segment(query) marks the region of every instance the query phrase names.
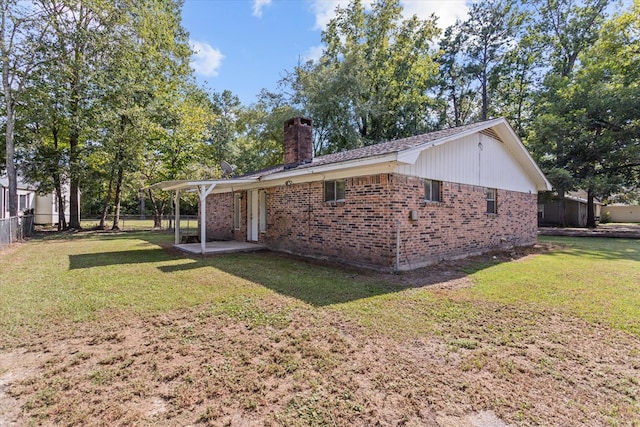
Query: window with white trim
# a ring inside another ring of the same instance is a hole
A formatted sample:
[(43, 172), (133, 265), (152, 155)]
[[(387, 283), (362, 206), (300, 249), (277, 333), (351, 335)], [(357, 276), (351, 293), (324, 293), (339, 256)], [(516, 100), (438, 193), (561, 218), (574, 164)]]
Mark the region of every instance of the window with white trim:
[(325, 201), (328, 202), (337, 201), (341, 201), (345, 200), (345, 180), (337, 180), (335, 181), (325, 181)]
[(19, 195), (19, 210), (22, 211), (26, 210), (28, 207), (28, 195), (26, 194), (21, 194), (23, 195)]
[(238, 229), (240, 228), (241, 218), (241, 194), (239, 193), (234, 193), (234, 198), (233, 219), (233, 223), (234, 229)]
[(487, 188), (486, 191), (486, 213), (492, 214), (496, 214), (497, 212), (497, 190), (494, 188)]
[(430, 202), (441, 202), (440, 188), (441, 190), (441, 181), (430, 180), (428, 179), (424, 181), (424, 189), (425, 193), (424, 200)]

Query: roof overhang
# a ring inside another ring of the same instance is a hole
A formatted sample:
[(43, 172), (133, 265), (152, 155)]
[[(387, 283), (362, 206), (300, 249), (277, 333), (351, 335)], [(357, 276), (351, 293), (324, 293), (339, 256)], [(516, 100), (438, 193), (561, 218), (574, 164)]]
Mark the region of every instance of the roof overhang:
[(388, 164), (397, 160), (396, 152), (390, 154), (367, 157), (365, 158), (326, 164), (314, 166), (313, 164), (303, 168), (297, 168), (259, 177), (259, 182), (266, 182), (292, 178), (309, 175), (321, 175), (344, 170), (350, 170), (362, 168), (374, 167), (383, 164)]
[(389, 170), (400, 164), (415, 164), (422, 153), (426, 150), (473, 134), (489, 128), (493, 129), (528, 175), (537, 191), (551, 191), (551, 185), (515, 132), (504, 118), (485, 121), (481, 127), (474, 127), (464, 132), (457, 133), (407, 149), (379, 155), (327, 164), (311, 164), (300, 167), (248, 178), (193, 181), (185, 180), (164, 181), (153, 185), (148, 188), (169, 191), (198, 191), (201, 186), (205, 186), (210, 192), (219, 193), (253, 188), (257, 184), (264, 186), (273, 186), (288, 182), (304, 182), (318, 178), (325, 179), (333, 179), (351, 174), (355, 171), (361, 172), (379, 170)]
[(179, 191), (183, 192), (192, 191), (197, 191), (199, 187), (204, 186), (208, 188), (223, 187), (246, 184), (250, 184), (259, 181), (253, 178), (251, 179), (232, 179), (210, 180), (172, 180), (160, 182), (150, 186), (147, 188), (168, 191)]
[(503, 142), (519, 164), (523, 167), (526, 172), (535, 185), (537, 191), (549, 191), (553, 188), (516, 133), (504, 118), (499, 118), (483, 122), (484, 126), (472, 128), (464, 132), (456, 133), (452, 135), (422, 144), (416, 146), (409, 149), (403, 150), (397, 153), (397, 161), (401, 163), (410, 164), (415, 164), (421, 153), (428, 149), (480, 132), (487, 129), (493, 129)]

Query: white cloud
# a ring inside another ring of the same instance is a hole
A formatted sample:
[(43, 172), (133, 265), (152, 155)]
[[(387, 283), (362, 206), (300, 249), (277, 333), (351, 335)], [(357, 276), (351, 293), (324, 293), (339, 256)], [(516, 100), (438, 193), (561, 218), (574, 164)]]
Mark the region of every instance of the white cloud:
[(254, 0), (253, 3), (253, 16), (255, 16), (259, 18), (262, 16), (262, 12), (264, 8), (270, 6), (272, 2), (272, 0)]
[(464, 20), (469, 9), (466, 0), (413, 0), (402, 0), (402, 4), (404, 8), (404, 14), (408, 17), (415, 14), (422, 19), (426, 19), (430, 17), (433, 12), (438, 18), (438, 26), (443, 29), (454, 24), (457, 19)]
[[(346, 8), (349, 4), (351, 0), (313, 0), (311, 3), (311, 9), (316, 18), (315, 29), (324, 30), (331, 19), (335, 17), (335, 11), (337, 7)], [(365, 0), (365, 4), (371, 2), (366, 0)]]
[(224, 56), (219, 49), (214, 48), (209, 43), (190, 40), (190, 45), (194, 52), (191, 59), (191, 65), (197, 74), (204, 76), (214, 77), (218, 75), (218, 71), (221, 65)]
[(322, 56), (325, 46), (321, 44), (322, 45), (311, 46), (303, 56), (303, 60), (306, 61), (318, 61)]
[[(415, 14), (422, 19), (427, 19), (433, 12), (439, 17), (438, 24), (443, 29), (455, 23), (456, 19), (464, 19), (468, 10), (467, 0), (402, 0), (401, 3), (404, 9), (404, 16), (409, 17)], [(315, 26), (316, 29), (324, 30), (331, 19), (335, 17), (335, 10), (337, 6), (344, 8), (348, 6), (350, 0), (312, 0), (311, 5), (311, 9), (314, 14), (316, 19)], [(374, 0), (364, 0), (363, 3), (367, 9), (370, 9)]]

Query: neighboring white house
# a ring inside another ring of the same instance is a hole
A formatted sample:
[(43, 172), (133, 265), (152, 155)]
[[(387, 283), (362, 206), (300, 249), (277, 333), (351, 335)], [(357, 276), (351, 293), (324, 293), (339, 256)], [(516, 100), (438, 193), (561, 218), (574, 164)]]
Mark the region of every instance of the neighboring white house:
[(628, 223), (636, 222), (640, 224), (640, 205), (630, 205), (617, 204), (613, 205), (602, 206), (602, 210), (609, 215), (611, 222)]
[[(56, 224), (58, 221), (58, 207), (57, 198), (54, 192), (49, 194), (41, 195), (37, 194), (37, 190), (36, 186), (25, 183), (19, 175), (17, 184), (18, 202), (18, 215), (21, 216), (27, 211), (33, 210), (35, 224)], [(9, 217), (9, 200), (8, 177), (4, 175), (0, 177), (0, 219)], [(63, 186), (63, 193), (64, 203), (65, 209), (64, 213), (67, 221), (69, 220), (69, 190), (68, 186)]]

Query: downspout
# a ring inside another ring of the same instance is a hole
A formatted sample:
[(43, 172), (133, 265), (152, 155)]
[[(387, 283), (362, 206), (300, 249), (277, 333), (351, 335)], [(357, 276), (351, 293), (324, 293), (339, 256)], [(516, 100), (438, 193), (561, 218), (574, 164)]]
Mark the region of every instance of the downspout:
[(399, 219), (397, 220), (396, 235), (396, 242), (395, 253), (396, 251), (395, 264), (394, 273), (397, 274), (399, 273), (400, 257), (400, 236), (401, 220)]

